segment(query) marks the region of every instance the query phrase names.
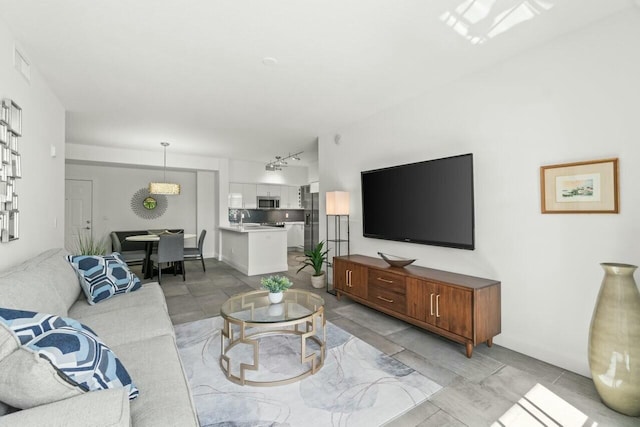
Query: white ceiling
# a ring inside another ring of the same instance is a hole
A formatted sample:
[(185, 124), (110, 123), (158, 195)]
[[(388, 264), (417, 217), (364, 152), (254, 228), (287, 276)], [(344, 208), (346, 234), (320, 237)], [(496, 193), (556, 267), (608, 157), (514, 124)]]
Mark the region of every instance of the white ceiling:
[[(30, 62), (38, 69), (67, 110), (66, 142), (161, 151), (159, 141), (170, 141), (170, 151), (267, 162), (275, 156), (304, 150), (303, 164), (316, 160), (316, 137), (336, 130), (447, 82), (589, 24), (635, 4), (632, 0), (203, 0), (113, 0), (105, 1), (69, 0), (0, 0), (0, 18), (8, 25)], [(277, 58), (276, 66), (264, 66), (264, 57)]]

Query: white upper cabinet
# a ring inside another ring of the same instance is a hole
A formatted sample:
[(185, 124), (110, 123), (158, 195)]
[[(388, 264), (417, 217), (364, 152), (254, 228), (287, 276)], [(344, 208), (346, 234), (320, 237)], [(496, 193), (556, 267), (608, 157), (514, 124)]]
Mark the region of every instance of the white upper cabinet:
[(253, 209), (257, 208), (257, 189), (255, 184), (243, 184), (243, 193), (244, 209)]
[(230, 183), (229, 188), (228, 200), (228, 204), (229, 208), (236, 208), (236, 209), (244, 207), (243, 202), (243, 184), (235, 183)]
[(265, 184), (257, 184), (257, 196), (276, 197), (281, 197), (281, 185)]
[(300, 200), (299, 187), (273, 184), (255, 184), (229, 183), (229, 208), (240, 209), (253, 209), (257, 208), (257, 196), (274, 197), (280, 197), (280, 209), (300, 209)]

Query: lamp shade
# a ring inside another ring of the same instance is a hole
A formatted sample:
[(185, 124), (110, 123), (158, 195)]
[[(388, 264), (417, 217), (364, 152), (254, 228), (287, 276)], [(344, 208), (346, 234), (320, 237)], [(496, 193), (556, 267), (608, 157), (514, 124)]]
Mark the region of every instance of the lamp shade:
[(180, 194), (180, 185), (175, 183), (155, 182), (151, 182), (149, 185), (149, 194), (172, 195), (176, 195)]
[(326, 215), (349, 215), (349, 206), (350, 204), (349, 193), (344, 191), (332, 191), (326, 193)]

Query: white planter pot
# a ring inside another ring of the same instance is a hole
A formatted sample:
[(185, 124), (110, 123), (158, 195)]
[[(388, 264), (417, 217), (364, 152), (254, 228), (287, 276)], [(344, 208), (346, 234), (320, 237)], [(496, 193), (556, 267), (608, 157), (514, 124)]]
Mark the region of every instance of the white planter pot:
[(268, 307), (268, 312), (269, 316), (276, 317), (282, 316), (284, 312), (284, 304), (274, 303)]
[(283, 292), (279, 292), (275, 293), (270, 292), (268, 295), (269, 299), (270, 302), (274, 304), (280, 303), (282, 301), (283, 297)]
[(317, 289), (324, 288), (326, 284), (326, 275), (323, 271), (323, 274), (319, 276), (311, 276), (311, 281), (312, 287)]

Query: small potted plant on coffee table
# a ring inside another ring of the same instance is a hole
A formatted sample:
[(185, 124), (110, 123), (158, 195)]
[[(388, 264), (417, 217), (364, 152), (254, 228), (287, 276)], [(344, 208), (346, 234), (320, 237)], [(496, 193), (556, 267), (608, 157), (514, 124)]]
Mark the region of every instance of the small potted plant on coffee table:
[(320, 241), (313, 249), (305, 252), (305, 259), (302, 266), (298, 269), (297, 273), (298, 273), (309, 265), (313, 268), (314, 272), (311, 278), (311, 283), (313, 287), (318, 289), (324, 287), (326, 283), (325, 273), (323, 270), (323, 264), (326, 263), (328, 250), (324, 250), (324, 241)]
[(275, 276), (262, 277), (261, 284), (263, 288), (269, 291), (269, 301), (275, 304), (281, 302), (283, 298), (283, 291), (289, 289), (293, 284), (290, 279), (284, 276), (275, 275)]

